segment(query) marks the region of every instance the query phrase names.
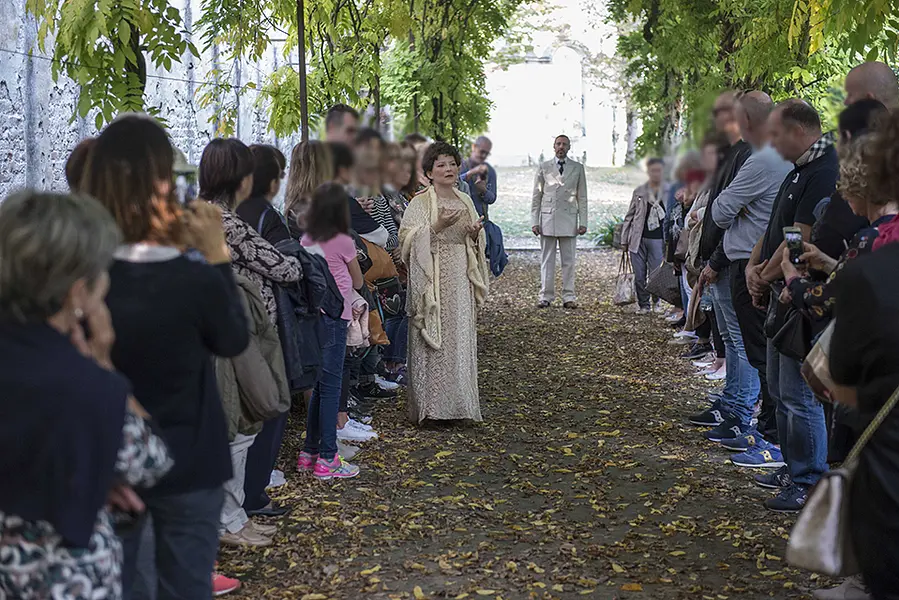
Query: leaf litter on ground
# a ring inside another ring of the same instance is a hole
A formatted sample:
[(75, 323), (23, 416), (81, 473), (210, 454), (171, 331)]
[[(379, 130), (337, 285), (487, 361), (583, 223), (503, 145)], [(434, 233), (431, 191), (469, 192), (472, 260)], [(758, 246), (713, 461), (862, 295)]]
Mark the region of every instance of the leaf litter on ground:
[(660, 600), (695, 598), (810, 598), (809, 591), (827, 582), (791, 568), (781, 560), (792, 519), (766, 513), (761, 504), (767, 493), (751, 484), (751, 473), (724, 463), (728, 453), (705, 441), (683, 419), (703, 406), (707, 389), (666, 342), (671, 333), (660, 319), (610, 305), (618, 256), (605, 251), (578, 254), (579, 311), (535, 310), (540, 258), (533, 252), (514, 253), (505, 274), (493, 284), (488, 304), (479, 316), (479, 380), (484, 423), (420, 428), (406, 421), (402, 398), (378, 406), (374, 423), (382, 438), (366, 444), (356, 463), (363, 469), (358, 479), (326, 483), (295, 473), (294, 458), (301, 442), (303, 414), (292, 414), (280, 461), (289, 483), (273, 491), (277, 502), (294, 507), (288, 516), (271, 522), (280, 525), (273, 546), (265, 549), (223, 549), (218, 570), (244, 582), (236, 598), (296, 599), (547, 598), (628, 598)]

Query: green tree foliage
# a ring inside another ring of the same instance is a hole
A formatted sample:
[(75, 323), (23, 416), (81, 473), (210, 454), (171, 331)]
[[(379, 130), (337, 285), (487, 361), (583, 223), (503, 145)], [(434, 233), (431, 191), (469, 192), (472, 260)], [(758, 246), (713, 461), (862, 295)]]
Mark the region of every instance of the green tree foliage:
[[(490, 104), (485, 92), (485, 65), (494, 41), (506, 31), (508, 20), (522, 0), (306, 0), (304, 13), (305, 45), (310, 115), (314, 126), (330, 105), (342, 101), (364, 110), (373, 104), (377, 115), (386, 102), (393, 104), (403, 131), (416, 128), (428, 135), (457, 142), (486, 128)], [(189, 54), (200, 56), (183, 25), (180, 13), (165, 0), (27, 0), (28, 11), (38, 18), (41, 50), (52, 38), (55, 77), (64, 74), (81, 85), (77, 114), (84, 116), (96, 108), (98, 128), (122, 111), (155, 109), (145, 105), (147, 63), (166, 71)], [(257, 100), (268, 110), (270, 127), (277, 135), (290, 135), (300, 129), (296, 0), (204, 0), (193, 32), (204, 50), (216, 49), (215, 62), (197, 91), (200, 105), (214, 108), (212, 118), (219, 134), (227, 135), (234, 131), (239, 95), (258, 88)], [(262, 80), (250, 81), (237, 76), (239, 65), (257, 62), (274, 47), (283, 55), (282, 67)]]
[(80, 85), (80, 94), (75, 116), (86, 117), (92, 109), (97, 109), (96, 124), (98, 128), (121, 111), (154, 111), (154, 107), (145, 107), (144, 98), (148, 61), (157, 68), (169, 69), (182, 58), (188, 50), (196, 54), (184, 29), (180, 12), (163, 0), (27, 0), (25, 8), (39, 20), (38, 47), (45, 54), (48, 39), (53, 38), (53, 76), (55, 80), (62, 73)]
[(638, 147), (642, 154), (669, 151), (682, 135), (699, 136), (709, 125), (709, 108), (715, 93), (725, 88), (765, 90), (777, 100), (795, 96), (806, 99), (832, 119), (839, 105), (841, 81), (849, 69), (865, 59), (895, 59), (897, 51), (897, 27), (899, 23), (899, 6), (884, 0), (703, 0), (609, 0), (609, 19), (624, 30), (619, 39), (618, 52), (625, 62), (621, 80), (629, 89), (628, 100), (643, 122), (644, 128)]

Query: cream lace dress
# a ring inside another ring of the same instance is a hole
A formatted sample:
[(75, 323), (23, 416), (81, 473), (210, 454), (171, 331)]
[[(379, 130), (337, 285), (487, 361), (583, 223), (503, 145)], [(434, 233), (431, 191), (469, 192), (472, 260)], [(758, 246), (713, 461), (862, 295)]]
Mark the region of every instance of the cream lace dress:
[[(438, 233), (430, 230), (431, 248), (438, 256), (439, 315), (441, 336), (440, 349), (433, 348), (414, 327), (410, 327), (408, 359), (408, 370), (410, 377), (408, 408), (410, 418), (417, 423), (427, 420), (482, 420), (479, 401), (477, 358), (476, 302), (474, 288), (469, 278), (469, 263), (467, 246), (471, 243), (464, 227), (473, 221), (462, 198), (436, 200), (438, 209), (467, 210), (457, 223)], [(413, 288), (418, 282), (410, 281)]]

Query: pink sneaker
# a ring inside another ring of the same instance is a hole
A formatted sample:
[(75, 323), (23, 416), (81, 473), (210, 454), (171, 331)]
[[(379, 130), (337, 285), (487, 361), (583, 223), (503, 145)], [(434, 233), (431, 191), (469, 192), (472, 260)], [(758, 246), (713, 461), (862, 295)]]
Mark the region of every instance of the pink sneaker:
[(324, 481), (332, 478), (352, 478), (358, 476), (360, 471), (358, 467), (344, 461), (337, 453), (332, 461), (328, 461), (319, 457), (315, 465), (313, 476)]
[(217, 573), (213, 573), (212, 578), (213, 596), (222, 596), (237, 590), (241, 587), (240, 580), (229, 578), (223, 575)]
[(299, 454), (297, 462), (297, 470), (300, 472), (311, 472), (315, 470), (316, 461), (320, 457), (316, 454), (311, 454), (302, 450)]

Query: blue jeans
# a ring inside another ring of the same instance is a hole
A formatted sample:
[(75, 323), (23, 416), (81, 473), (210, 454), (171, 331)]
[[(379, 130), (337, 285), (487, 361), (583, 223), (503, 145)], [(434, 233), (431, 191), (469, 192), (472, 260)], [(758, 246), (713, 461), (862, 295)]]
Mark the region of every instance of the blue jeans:
[(725, 360), (727, 376), (723, 403), (726, 410), (743, 426), (748, 426), (752, 418), (752, 414), (760, 392), (760, 381), (758, 372), (749, 362), (744, 346), (741, 330), (732, 299), (729, 266), (719, 271), (717, 281), (709, 286), (716, 317), (718, 321), (718, 328), (725, 345)]
[(801, 376), (801, 363), (778, 352), (768, 339), (767, 354), (767, 378), (770, 393), (777, 406), (777, 427), (781, 449), (794, 483), (807, 487), (815, 485), (827, 469), (827, 433), (823, 408)]
[(333, 319), (323, 314), (322, 319), (324, 327), (322, 354), (322, 374), (314, 389), (309, 404), (306, 429), (305, 451), (311, 454), (319, 454), (321, 458), (328, 461), (332, 460), (337, 452), (337, 418), (342, 390), (348, 321), (341, 319)]
[(405, 315), (386, 318), (385, 329), (391, 345), (384, 347), (383, 359), (387, 362), (393, 362), (405, 364), (407, 359), (408, 317)]
[(224, 498), (223, 487), (176, 494), (144, 497), (147, 512), (137, 525), (126, 532), (119, 532), (124, 547), (123, 581), (124, 599), (129, 600), (193, 600), (212, 597), (211, 578), (219, 547), (219, 526)]

